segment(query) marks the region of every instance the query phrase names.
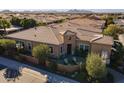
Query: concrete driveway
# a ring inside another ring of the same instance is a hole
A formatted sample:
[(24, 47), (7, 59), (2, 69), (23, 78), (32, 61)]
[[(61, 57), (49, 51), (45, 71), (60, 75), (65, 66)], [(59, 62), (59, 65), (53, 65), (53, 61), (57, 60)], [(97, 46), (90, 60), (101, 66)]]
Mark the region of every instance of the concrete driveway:
[(78, 83), (78, 82), (68, 78), (55, 74), (51, 73), (47, 71), (43, 70), (33, 67), (29, 66), (25, 64), (23, 64), (19, 62), (12, 60), (2, 57), (0, 57), (0, 64), (4, 65), (10, 68), (12, 68), (18, 70), (22, 68), (28, 68), (36, 71), (41, 73), (41, 74), (49, 76), (48, 77), (48, 82), (55, 83)]
[[(12, 75), (8, 74), (7, 73), (7, 69), (9, 68), (5, 68), (5, 69), (0, 70), (0, 83), (43, 83), (47, 82), (47, 78), (45, 77), (43, 77), (45, 76), (40, 73), (39, 74), (41, 75), (35, 75), (38, 73), (30, 73), (31, 71), (30, 72), (26, 71), (21, 72), (20, 75), (19, 75), (15, 77), (11, 76), (15, 74), (13, 73), (10, 74)], [(11, 70), (13, 70), (12, 68)]]

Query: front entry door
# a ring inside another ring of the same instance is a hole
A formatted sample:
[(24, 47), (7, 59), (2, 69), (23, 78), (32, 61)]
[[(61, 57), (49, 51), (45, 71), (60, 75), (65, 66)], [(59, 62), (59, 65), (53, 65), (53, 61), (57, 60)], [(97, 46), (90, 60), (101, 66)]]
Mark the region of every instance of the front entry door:
[(67, 54), (70, 55), (72, 54), (72, 44), (67, 44)]

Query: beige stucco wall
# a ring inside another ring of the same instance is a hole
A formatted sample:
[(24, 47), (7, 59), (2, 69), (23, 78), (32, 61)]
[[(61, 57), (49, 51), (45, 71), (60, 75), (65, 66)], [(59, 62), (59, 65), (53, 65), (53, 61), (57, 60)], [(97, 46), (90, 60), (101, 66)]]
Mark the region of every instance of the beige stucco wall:
[[(88, 42), (80, 40), (76, 40), (76, 35), (71, 35), (71, 40), (68, 40), (68, 37), (70, 36), (66, 35), (65, 35), (63, 39), (64, 39), (64, 44), (57, 45), (47, 44), (49, 47), (53, 47), (53, 53), (50, 55), (54, 57), (59, 57), (61, 55), (65, 55), (67, 52), (67, 44), (72, 44), (72, 55), (74, 52), (76, 47), (78, 47), (79, 49), (80, 44), (89, 44), (87, 45), (91, 46), (91, 52), (93, 52), (101, 54), (101, 53), (103, 50), (107, 50), (110, 56), (111, 52), (111, 50), (112, 46), (110, 45), (105, 45), (93, 43), (91, 44)], [(23, 41), (25, 45), (25, 49), (28, 49), (28, 43), (31, 43), (32, 44), (32, 48), (39, 44), (41, 44), (41, 43), (30, 41), (15, 39), (13, 40), (16, 40)], [(61, 46), (63, 49), (61, 54)]]
[(93, 43), (92, 45), (91, 43), (91, 50), (92, 52), (101, 54), (102, 51), (107, 51), (110, 57), (111, 53), (111, 50), (112, 46), (111, 45), (107, 45), (97, 44)]
[[(49, 54), (54, 57), (59, 57), (60, 53), (60, 46), (58, 45), (46, 44), (49, 46), (47, 47), (52, 47), (53, 49), (53, 53)], [(33, 47), (37, 46), (38, 45), (43, 43), (33, 42), (32, 43)], [(45, 43), (44, 42), (44, 44), (45, 44)]]
[(103, 52), (101, 51), (107, 51), (110, 57), (111, 53), (111, 50), (112, 46), (110, 45), (106, 45), (93, 43), (92, 44), (88, 42), (79, 40), (77, 40), (76, 44), (78, 49), (79, 47), (80, 49), (80, 44), (85, 44), (90, 46), (91, 52), (97, 53), (100, 54)]
[[(71, 44), (72, 46), (72, 54), (74, 54), (74, 51), (76, 47), (76, 35), (75, 34), (73, 35), (64, 35), (64, 51), (66, 55), (67, 53), (67, 44)], [(69, 40), (69, 37), (71, 37), (71, 40)]]
[[(53, 48), (53, 53), (49, 54), (54, 57), (59, 57), (60, 55), (60, 46), (58, 45), (47, 44), (48, 46)], [(33, 46), (34, 47), (40, 44), (45, 44), (47, 43), (43, 43), (35, 42), (26, 40), (16, 39), (12, 39), (14, 40), (24, 42), (25, 47), (24, 45), (24, 47), (27, 51), (28, 49), (28, 43), (30, 43), (32, 47), (33, 50)]]

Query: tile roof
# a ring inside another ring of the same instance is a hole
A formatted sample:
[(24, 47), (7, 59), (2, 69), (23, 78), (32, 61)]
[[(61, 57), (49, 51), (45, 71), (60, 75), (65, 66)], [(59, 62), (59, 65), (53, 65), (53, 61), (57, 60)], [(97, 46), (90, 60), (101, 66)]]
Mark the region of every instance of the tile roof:
[(124, 25), (124, 19), (116, 19), (118, 20), (114, 20), (114, 23), (118, 25)]
[(54, 31), (50, 31), (52, 30), (48, 27), (42, 27), (44, 26), (40, 27), (35, 28), (37, 29), (33, 28), (29, 29), (19, 32), (7, 35), (7, 37), (11, 38), (22, 39), (32, 41), (45, 43), (59, 45), (60, 43), (53, 32)]
[[(88, 19), (84, 18), (86, 19), (76, 19), (72, 20), (59, 24), (50, 24), (52, 25), (37, 27), (35, 30), (34, 28), (28, 29), (24, 31), (8, 35), (6, 36), (12, 38), (16, 38), (28, 40), (37, 42), (41, 42), (45, 43), (58, 45), (64, 43), (64, 42), (60, 33), (64, 33), (69, 30), (76, 33), (77, 37), (78, 38), (83, 41), (87, 41), (89, 42), (93, 39), (98, 37), (98, 35), (101, 35), (102, 29), (100, 28), (101, 26), (104, 22), (102, 22), (99, 20), (94, 20)], [(103, 37), (98, 39), (93, 42), (94, 43), (104, 44), (111, 45), (113, 44), (113, 40), (112, 37), (107, 36), (103, 36)]]

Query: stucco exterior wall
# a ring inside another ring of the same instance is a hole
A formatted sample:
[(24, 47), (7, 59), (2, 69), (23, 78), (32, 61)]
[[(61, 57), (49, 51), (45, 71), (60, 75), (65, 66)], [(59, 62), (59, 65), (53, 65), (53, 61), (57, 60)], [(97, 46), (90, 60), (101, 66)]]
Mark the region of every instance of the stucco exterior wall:
[[(57, 45), (47, 44), (48, 46), (53, 48), (53, 53), (50, 55), (54, 57), (59, 57), (59, 56), (67, 54), (67, 44), (72, 44), (72, 55), (74, 52), (76, 47), (79, 48), (80, 44), (86, 44), (90, 46), (91, 52), (102, 54), (100, 53), (105, 50), (106, 52), (107, 50), (110, 57), (111, 53), (111, 50), (112, 46), (110, 45), (105, 45), (93, 43), (91, 45), (90, 43), (85, 41), (79, 40), (76, 39), (76, 35), (71, 35), (71, 40), (69, 40), (69, 36), (67, 35), (65, 35), (63, 39), (64, 39), (64, 44)], [(42, 44), (42, 43), (30, 41), (25, 40), (15, 39), (13, 37), (13, 40), (20, 41), (24, 42), (25, 47), (24, 47), (27, 51), (28, 49), (28, 43), (30, 43), (32, 47), (33, 50), (33, 47), (38, 46), (36, 45)], [(62, 53), (61, 50), (61, 46), (62, 48)]]
[[(74, 51), (76, 47), (76, 35), (75, 34), (73, 35), (64, 35), (64, 51), (66, 55), (67, 53), (67, 44), (71, 44), (72, 46), (72, 54), (74, 54)], [(68, 39), (71, 38), (71, 40)]]
[(97, 44), (93, 43), (92, 45), (91, 43), (91, 51), (95, 53), (101, 54), (102, 51), (107, 51), (110, 57), (111, 53), (111, 50), (112, 46), (111, 45), (107, 45)]
[[(34, 47), (40, 44), (45, 44), (49, 46), (47, 47), (52, 47), (53, 49), (53, 53), (49, 54), (53, 57), (59, 57), (60, 55), (60, 45), (55, 45), (43, 43), (36, 42), (25, 40), (18, 39), (14, 39), (12, 40), (20, 41), (24, 43), (24, 49), (29, 51), (32, 51), (33, 47)], [(31, 50), (28, 49), (28, 43), (30, 43), (32, 48)]]
[[(53, 48), (53, 53), (50, 54), (52, 57), (59, 57), (60, 54), (60, 46), (59, 45), (46, 44), (46, 45), (48, 45), (48, 47), (52, 47)], [(43, 43), (38, 43), (38, 42), (32, 42), (32, 45), (34, 47), (40, 44), (43, 44)], [(45, 43), (44, 43), (45, 44)]]

